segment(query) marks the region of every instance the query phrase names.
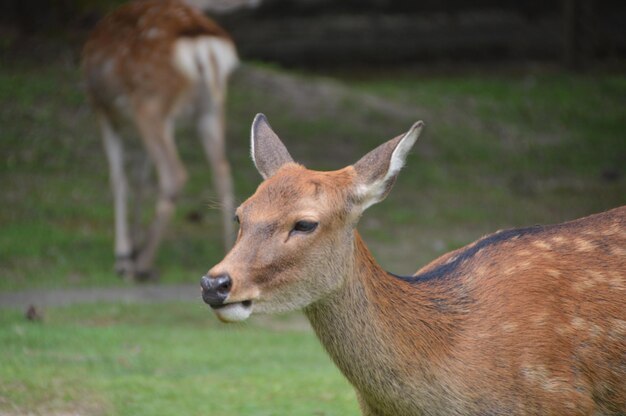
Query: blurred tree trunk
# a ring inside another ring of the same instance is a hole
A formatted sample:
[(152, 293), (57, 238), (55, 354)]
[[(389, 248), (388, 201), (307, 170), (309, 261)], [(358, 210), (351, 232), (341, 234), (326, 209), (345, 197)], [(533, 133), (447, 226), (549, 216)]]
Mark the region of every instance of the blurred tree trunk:
[(591, 61), (594, 57), (594, 29), (595, 23), (594, 6), (593, 1), (585, 0), (562, 0), (563, 30), (564, 28), (563, 45), (563, 62), (566, 67), (572, 69), (581, 69), (590, 65)]

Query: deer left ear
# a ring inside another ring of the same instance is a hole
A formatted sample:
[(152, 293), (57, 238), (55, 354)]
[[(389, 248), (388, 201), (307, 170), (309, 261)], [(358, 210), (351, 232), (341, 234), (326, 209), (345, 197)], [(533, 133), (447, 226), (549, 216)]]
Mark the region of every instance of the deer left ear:
[(251, 131), (251, 156), (256, 167), (263, 179), (267, 179), (285, 164), (293, 162), (293, 160), (283, 143), (270, 126), (266, 118), (263, 114), (257, 114), (253, 121)]
[(412, 125), (408, 132), (385, 143), (370, 152), (353, 165), (357, 175), (356, 188), (354, 192), (354, 199), (363, 211), (370, 206), (383, 200), (391, 190), (399, 172), (404, 165), (407, 156), (420, 134), (424, 124), (421, 120)]

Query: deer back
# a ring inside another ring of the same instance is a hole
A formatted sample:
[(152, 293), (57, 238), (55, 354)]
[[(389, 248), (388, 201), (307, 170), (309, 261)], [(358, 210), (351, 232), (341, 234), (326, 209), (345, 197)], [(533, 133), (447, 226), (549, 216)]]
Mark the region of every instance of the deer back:
[(147, 0), (129, 3), (115, 10), (98, 23), (86, 43), (83, 53), (83, 66), (89, 95), (96, 106), (114, 112), (139, 102), (152, 101), (165, 115), (173, 110), (185, 94), (196, 82), (205, 82), (211, 90), (223, 89), (226, 78), (238, 63), (235, 47), (228, 34), (212, 20), (206, 17), (198, 10), (178, 0)]

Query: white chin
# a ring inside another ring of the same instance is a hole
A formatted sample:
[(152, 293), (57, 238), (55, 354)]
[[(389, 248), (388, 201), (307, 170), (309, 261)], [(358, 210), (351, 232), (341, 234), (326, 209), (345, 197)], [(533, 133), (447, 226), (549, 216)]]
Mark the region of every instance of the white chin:
[(245, 306), (240, 302), (236, 303), (232, 303), (217, 309), (213, 310), (221, 321), (226, 322), (236, 322), (245, 320), (251, 315), (252, 311), (252, 305)]

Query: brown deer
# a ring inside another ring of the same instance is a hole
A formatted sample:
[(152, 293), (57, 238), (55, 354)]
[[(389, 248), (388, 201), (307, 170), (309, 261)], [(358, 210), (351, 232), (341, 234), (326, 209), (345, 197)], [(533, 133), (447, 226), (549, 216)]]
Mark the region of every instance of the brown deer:
[(386, 198), (423, 126), (419, 121), (406, 133), (373, 150), (352, 166), (329, 172), (312, 171), (296, 163), (261, 114), (252, 125), (252, 157), (265, 182), (236, 210), (240, 228), (236, 243), (226, 257), (201, 279), (202, 296), (223, 322), (240, 321), (257, 312), (278, 312), (302, 308), (327, 352), (355, 388), (363, 415), (626, 415), (626, 206), (563, 224), (500, 231), (436, 259), (412, 276), (397, 276), (383, 270), (375, 261), (355, 228), (364, 209)]
[[(123, 5), (104, 18), (95, 28), (86, 42), (83, 54), (83, 67), (88, 95), (98, 118), (109, 163), (111, 184), (114, 196), (116, 269), (122, 275), (139, 278), (150, 276), (154, 258), (175, 207), (175, 202), (188, 176), (178, 154), (174, 138), (174, 122), (177, 115), (185, 110), (192, 110), (203, 146), (212, 168), (213, 182), (219, 196), (223, 215), (223, 243), (226, 248), (230, 247), (234, 234), (232, 219), (234, 204), (233, 188), (229, 164), (225, 155), (224, 130), (224, 110), (228, 77), (238, 64), (238, 56), (233, 42), (225, 31), (195, 8), (177, 0), (144, 0)], [(123, 141), (119, 133), (119, 125), (129, 120), (138, 132), (149, 158), (156, 167), (158, 179), (158, 193), (155, 214), (143, 247), (131, 233), (128, 223), (128, 208), (129, 187), (125, 172)]]

